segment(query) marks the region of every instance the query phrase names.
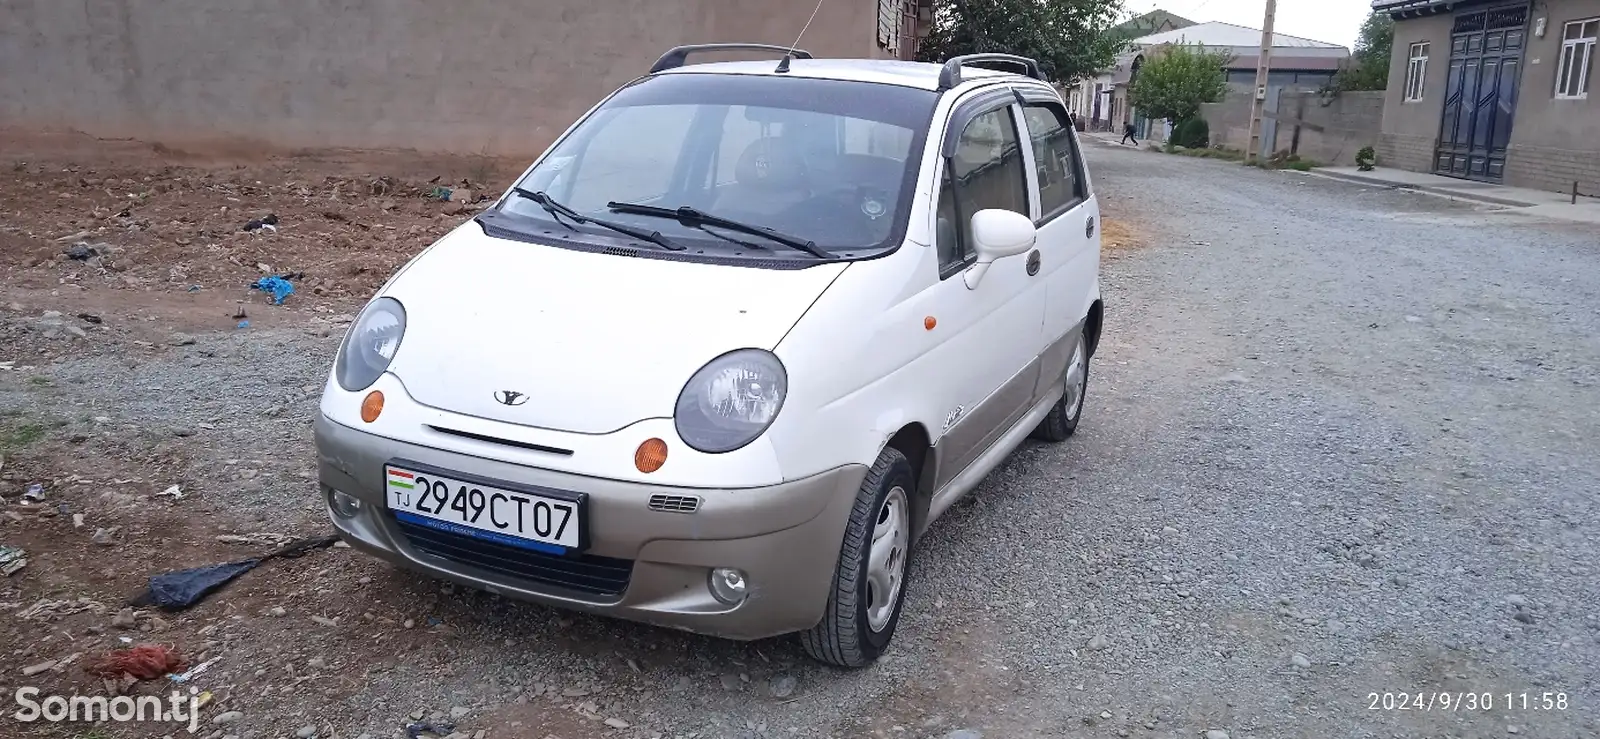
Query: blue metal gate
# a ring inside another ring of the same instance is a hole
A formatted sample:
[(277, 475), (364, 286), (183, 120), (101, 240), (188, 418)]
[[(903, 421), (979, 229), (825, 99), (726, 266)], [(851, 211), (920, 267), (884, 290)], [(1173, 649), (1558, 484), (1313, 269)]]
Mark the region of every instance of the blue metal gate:
[(1518, 91), (1528, 9), (1526, 4), (1459, 13), (1454, 20), (1442, 118), (1434, 170), (1441, 175), (1496, 182), (1502, 178)]

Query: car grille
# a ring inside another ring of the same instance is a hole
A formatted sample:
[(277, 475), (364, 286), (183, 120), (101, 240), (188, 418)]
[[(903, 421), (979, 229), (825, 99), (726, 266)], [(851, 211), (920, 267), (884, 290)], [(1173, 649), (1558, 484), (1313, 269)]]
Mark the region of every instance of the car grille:
[(633, 560), (586, 555), (553, 555), (441, 531), (396, 520), (396, 524), (415, 550), (503, 575), (599, 596), (619, 596), (625, 591), (631, 576)]
[(683, 496), (675, 495), (656, 494), (649, 496), (648, 507), (652, 510), (667, 512), (686, 513), (693, 513), (697, 511), (701, 501), (698, 496)]

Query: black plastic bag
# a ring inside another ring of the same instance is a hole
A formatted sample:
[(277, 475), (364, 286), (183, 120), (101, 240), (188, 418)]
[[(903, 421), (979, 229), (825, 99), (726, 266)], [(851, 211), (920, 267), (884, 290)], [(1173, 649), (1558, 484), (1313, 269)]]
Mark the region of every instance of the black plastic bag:
[(194, 605), (229, 582), (271, 558), (295, 558), (313, 550), (330, 546), (338, 540), (336, 535), (298, 539), (260, 557), (164, 573), (150, 577), (147, 589), (128, 602), (134, 606), (155, 606), (171, 611), (184, 609)]

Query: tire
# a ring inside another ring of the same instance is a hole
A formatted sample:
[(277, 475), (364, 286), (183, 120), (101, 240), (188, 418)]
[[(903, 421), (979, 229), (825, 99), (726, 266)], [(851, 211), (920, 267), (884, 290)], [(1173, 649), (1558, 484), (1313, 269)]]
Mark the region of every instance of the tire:
[[(865, 477), (850, 515), (823, 620), (800, 636), (805, 651), (817, 661), (840, 667), (857, 668), (872, 664), (888, 647), (900, 618), (910, 568), (912, 511), (910, 506), (915, 499), (915, 480), (909, 462), (897, 449), (885, 448)], [(886, 540), (878, 555), (886, 559), (872, 561), (875, 541)]]
[(1063, 395), (1031, 434), (1033, 438), (1052, 443), (1060, 443), (1073, 435), (1078, 425), (1087, 391), (1090, 356), (1083, 332), (1079, 330), (1063, 379), (1066, 389)]

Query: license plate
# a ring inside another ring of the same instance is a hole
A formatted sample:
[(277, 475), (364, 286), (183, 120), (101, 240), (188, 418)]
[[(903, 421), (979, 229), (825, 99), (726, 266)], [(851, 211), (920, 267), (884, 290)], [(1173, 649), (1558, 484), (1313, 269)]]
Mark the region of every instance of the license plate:
[(469, 481), (423, 469), (386, 464), (386, 504), (401, 521), (461, 535), (539, 551), (559, 553), (582, 548), (582, 499), (567, 499)]

